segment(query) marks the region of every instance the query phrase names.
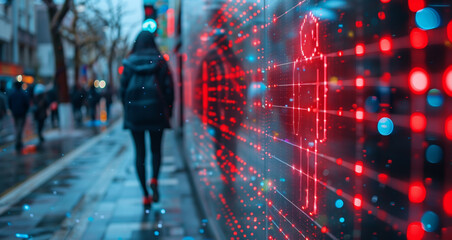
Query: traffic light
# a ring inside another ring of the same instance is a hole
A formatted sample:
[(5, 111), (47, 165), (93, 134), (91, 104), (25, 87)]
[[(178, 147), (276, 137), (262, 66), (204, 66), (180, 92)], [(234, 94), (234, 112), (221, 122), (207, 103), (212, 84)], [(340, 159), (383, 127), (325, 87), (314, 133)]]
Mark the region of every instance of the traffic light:
[(144, 6), (145, 16), (145, 20), (150, 19), (154, 19), (155, 21), (156, 17), (156, 11), (153, 5), (146, 5)]

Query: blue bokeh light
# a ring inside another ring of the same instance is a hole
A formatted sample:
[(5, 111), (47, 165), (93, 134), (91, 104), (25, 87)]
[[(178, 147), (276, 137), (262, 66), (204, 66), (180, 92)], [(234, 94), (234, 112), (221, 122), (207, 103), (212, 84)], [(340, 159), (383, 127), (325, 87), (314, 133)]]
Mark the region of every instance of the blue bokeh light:
[(428, 232), (432, 232), (436, 230), (438, 228), (439, 224), (439, 218), (437, 214), (431, 211), (428, 211), (424, 213), (421, 219), (422, 226), (424, 230)]
[(345, 218), (342, 217), (338, 220), (342, 223), (346, 222), (345, 221)]
[(388, 136), (389, 135), (393, 132), (394, 126), (394, 125), (391, 119), (386, 117), (384, 117), (379, 120), (378, 125), (377, 127), (380, 134), (384, 136)]
[(337, 200), (336, 200), (335, 204), (336, 208), (342, 208), (344, 204), (343, 200), (339, 199)]
[(430, 106), (435, 107), (440, 107), (443, 105), (444, 99), (444, 98), (440, 90), (436, 89), (431, 89), (428, 93), (427, 97), (427, 101)]
[(148, 19), (144, 21), (142, 25), (142, 30), (144, 31), (148, 31), (152, 33), (154, 33), (157, 29), (157, 22), (153, 19)]
[(440, 146), (436, 145), (430, 145), (426, 150), (426, 160), (431, 163), (435, 164), (441, 162), (441, 161), (443, 157), (443, 151)]
[(416, 12), (415, 20), (418, 27), (425, 30), (429, 30), (434, 29), (440, 26), (440, 22), (441, 22), (440, 16), (437, 11), (432, 8), (427, 7)]

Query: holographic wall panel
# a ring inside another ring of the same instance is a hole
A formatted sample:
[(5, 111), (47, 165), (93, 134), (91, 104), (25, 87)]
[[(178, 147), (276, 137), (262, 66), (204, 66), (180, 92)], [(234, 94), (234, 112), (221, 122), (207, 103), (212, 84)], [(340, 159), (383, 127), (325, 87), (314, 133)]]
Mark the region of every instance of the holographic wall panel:
[(452, 9), (450, 1), (406, 0), (300, 0), (192, 0), (183, 2), (182, 17), (184, 61), (184, 131), (185, 149), (210, 216), (222, 229), (227, 239), (452, 239)]

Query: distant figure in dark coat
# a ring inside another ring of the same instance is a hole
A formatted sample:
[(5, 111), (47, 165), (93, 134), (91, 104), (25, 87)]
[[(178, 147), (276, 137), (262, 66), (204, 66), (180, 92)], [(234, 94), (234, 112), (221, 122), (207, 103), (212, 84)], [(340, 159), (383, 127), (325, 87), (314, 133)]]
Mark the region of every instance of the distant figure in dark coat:
[(94, 85), (95, 84), (92, 84), (89, 89), (87, 95), (87, 99), (89, 108), (89, 112), (91, 119), (94, 125), (94, 121), (96, 120), (97, 108), (98, 104), (100, 100), (100, 95), (97, 91)]
[(53, 89), (49, 91), (47, 95), (48, 99), (49, 104), (50, 102), (51, 118), (51, 123), (53, 128), (55, 128), (59, 127), (59, 117), (58, 106), (59, 102), (58, 97), (58, 93), (56, 88), (53, 88)]
[[(172, 77), (167, 62), (164, 60), (155, 43), (153, 34), (147, 31), (142, 31), (138, 36), (133, 47), (130, 57), (123, 62), (124, 70), (121, 80), (121, 96), (124, 107), (124, 128), (131, 130), (135, 145), (136, 155), (136, 166), (138, 177), (140, 181), (144, 195), (143, 202), (144, 205), (150, 205), (152, 201), (159, 202), (158, 179), (161, 163), (161, 145), (164, 128), (170, 128), (169, 119), (171, 116), (174, 97)], [(150, 196), (146, 185), (145, 170), (145, 131), (149, 132), (151, 140), (152, 164), (152, 178), (150, 182), (150, 186), (153, 192), (153, 196)]]
[(16, 151), (20, 152), (23, 148), (22, 135), (24, 127), (26, 120), (27, 113), (29, 109), (30, 104), (29, 97), (26, 92), (22, 88), (22, 82), (14, 82), (14, 89), (11, 93), (8, 98), (8, 104), (13, 116), (16, 132), (16, 143), (15, 145)]
[(77, 125), (80, 126), (83, 122), (83, 115), (81, 109), (86, 98), (86, 93), (82, 88), (78, 86), (74, 86), (74, 87), (71, 93), (71, 100), (73, 108), (74, 119)]
[(37, 84), (34, 89), (33, 106), (33, 113), (35, 121), (36, 121), (38, 137), (39, 137), (39, 142), (42, 143), (44, 142), (43, 131), (45, 121), (47, 117), (47, 110), (49, 105), (45, 90), (45, 87), (41, 84)]

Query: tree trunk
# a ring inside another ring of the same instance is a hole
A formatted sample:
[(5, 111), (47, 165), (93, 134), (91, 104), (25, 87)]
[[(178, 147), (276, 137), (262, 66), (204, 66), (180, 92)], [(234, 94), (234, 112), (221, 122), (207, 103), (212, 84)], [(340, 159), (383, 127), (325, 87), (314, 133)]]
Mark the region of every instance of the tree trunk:
[(80, 47), (77, 43), (75, 44), (74, 45), (74, 75), (75, 87), (77, 88), (81, 87), (81, 85), (79, 81), (80, 69)]
[(113, 46), (111, 50), (110, 48), (110, 53), (108, 57), (108, 84), (110, 85), (111, 89), (114, 89), (113, 72), (113, 65), (114, 55), (113, 51), (115, 50)]
[(55, 62), (55, 68), (54, 83), (58, 91), (59, 95), (59, 102), (66, 103), (70, 102), (68, 87), (67, 80), (67, 69), (65, 61), (65, 57), (63, 45), (62, 38), (59, 31), (59, 26), (53, 26), (53, 20), (57, 12), (56, 7), (48, 7), (49, 22), (51, 26), (51, 35), (53, 46)]

